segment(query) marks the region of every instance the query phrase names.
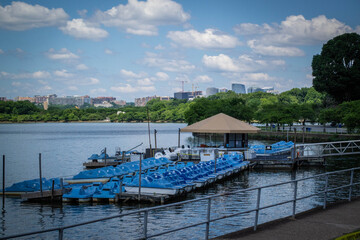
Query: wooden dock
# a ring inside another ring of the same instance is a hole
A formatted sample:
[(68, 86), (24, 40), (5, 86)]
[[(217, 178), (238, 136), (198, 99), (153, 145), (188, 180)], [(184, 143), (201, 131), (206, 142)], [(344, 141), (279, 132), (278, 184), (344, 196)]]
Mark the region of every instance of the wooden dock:
[(54, 200), (61, 201), (64, 190), (62, 189), (57, 189), (53, 190), (48, 190), (40, 192), (41, 191), (35, 192), (29, 192), (21, 194), (21, 199), (24, 201), (50, 201)]

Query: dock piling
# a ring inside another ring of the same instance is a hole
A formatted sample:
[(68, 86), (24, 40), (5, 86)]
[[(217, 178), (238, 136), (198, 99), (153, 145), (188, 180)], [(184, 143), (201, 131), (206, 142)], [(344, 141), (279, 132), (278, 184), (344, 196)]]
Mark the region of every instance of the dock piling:
[(3, 172), (2, 170), (3, 183), (2, 187), (3, 189), (2, 192), (3, 190), (2, 199), (2, 212), (5, 212), (5, 155), (3, 155)]
[(39, 153), (39, 173), (40, 177), (39, 175), (40, 179), (40, 187), (41, 197), (43, 192), (42, 189), (42, 174), (41, 159), (41, 153)]

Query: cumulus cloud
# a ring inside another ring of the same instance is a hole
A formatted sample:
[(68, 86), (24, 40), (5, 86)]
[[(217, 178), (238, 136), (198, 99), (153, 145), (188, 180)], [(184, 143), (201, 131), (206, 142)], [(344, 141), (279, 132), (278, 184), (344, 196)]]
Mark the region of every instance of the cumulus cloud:
[(67, 21), (66, 25), (62, 27), (60, 27), (60, 30), (64, 33), (79, 39), (87, 39), (97, 41), (102, 40), (102, 39), (107, 37), (108, 36), (108, 32), (88, 22), (83, 21), (85, 20), (81, 19), (74, 19), (70, 21)]
[(48, 78), (52, 75), (49, 72), (45, 71), (35, 71), (37, 72), (29, 73), (19, 73), (15, 74), (11, 73), (3, 72), (0, 73), (0, 78), (17, 79), (41, 79)]
[(110, 88), (113, 91), (121, 93), (126, 93), (143, 92), (153, 92), (157, 89), (153, 86), (140, 86), (134, 87), (129, 84), (125, 84), (124, 86), (114, 86)]
[(203, 64), (208, 68), (212, 69), (216, 71), (231, 72), (251, 72), (267, 70), (277, 68), (285, 65), (285, 61), (280, 59), (274, 60), (269, 60), (255, 59), (247, 55), (241, 55), (237, 58), (231, 58), (227, 55), (223, 54), (219, 54), (218, 56), (212, 56), (204, 55), (202, 59)]
[(114, 54), (112, 50), (108, 49), (106, 49), (104, 50), (105, 54), (111, 55)]
[(96, 89), (92, 89), (91, 88), (90, 93), (95, 94), (102, 94), (107, 92), (107, 90), (103, 88), (98, 88)]
[(163, 70), (163, 71), (176, 72), (187, 72), (191, 71), (195, 69), (194, 65), (185, 60), (179, 59), (172, 59), (164, 58), (155, 54), (148, 54), (148, 56), (144, 58), (143, 63), (144, 61), (144, 64), (150, 67), (157, 67)]
[(57, 8), (49, 9), (38, 4), (32, 5), (22, 2), (14, 2), (4, 7), (0, 6), (0, 28), (10, 30), (21, 31), (36, 28), (52, 26), (58, 26), (64, 24), (69, 17), (66, 13), (62, 8)]
[(157, 72), (155, 76), (156, 80), (161, 81), (165, 81), (169, 79), (169, 75), (163, 72)]
[(140, 86), (148, 86), (153, 85), (153, 84), (152, 80), (148, 78), (143, 78), (145, 79), (141, 79), (137, 80), (137, 84)]
[(213, 82), (213, 79), (210, 77), (206, 75), (199, 75), (201, 76), (197, 76), (194, 80), (194, 82), (199, 83), (208, 83)]
[(267, 24), (260, 25), (256, 24), (246, 23), (240, 24), (234, 27), (235, 32), (241, 35), (262, 35), (256, 39), (267, 45), (278, 45), (282, 44), (295, 45), (307, 45), (323, 43), (336, 36), (348, 32), (354, 31), (352, 28), (341, 22), (336, 19), (329, 19), (323, 15), (318, 16), (309, 20), (301, 15), (293, 15), (287, 17), (285, 21), (283, 21), (279, 24), (275, 24), (271, 26)]
[(70, 78), (74, 76), (74, 75), (68, 72), (68, 71), (64, 69), (62, 70), (58, 70), (54, 71), (54, 75), (57, 77), (66, 78)]
[(190, 15), (184, 12), (181, 5), (171, 0), (150, 0), (146, 1), (131, 0), (125, 5), (121, 4), (103, 12), (98, 10), (92, 20), (103, 24), (106, 26), (118, 27), (118, 28), (126, 31), (127, 33), (139, 35), (157, 35), (157, 27), (163, 25), (171, 25), (184, 23), (190, 19)]
[(76, 86), (69, 86), (68, 89), (72, 91), (77, 91), (78, 89), (78, 87)]
[(248, 46), (253, 49), (254, 52), (262, 55), (273, 56), (288, 56), (292, 57), (297, 56), (304, 56), (305, 54), (303, 51), (295, 47), (284, 47), (272, 46), (268, 46), (260, 44), (259, 43), (258, 45), (256, 40), (251, 40), (249, 41), (248, 42)]
[(271, 81), (275, 80), (275, 78), (270, 76), (266, 73), (248, 73), (244, 74), (243, 78), (244, 80), (259, 81)]
[(78, 64), (76, 67), (77, 70), (88, 70), (89, 68), (84, 64)]
[(75, 54), (71, 52), (67, 49), (66, 48), (62, 48), (62, 49), (56, 52), (52, 47), (46, 54), (49, 59), (56, 60), (70, 60), (77, 59), (80, 57)]
[(180, 45), (185, 47), (202, 49), (211, 48), (234, 48), (240, 44), (240, 43), (236, 37), (225, 34), (215, 29), (207, 29), (202, 33), (195, 30), (181, 31), (170, 31), (167, 35), (172, 41)]
[(234, 62), (230, 57), (224, 54), (220, 54), (217, 56), (212, 56), (204, 55), (202, 59), (203, 64), (207, 67), (212, 69), (217, 70), (224, 71), (235, 72), (239, 71), (239, 69)]
[(1, 48), (0, 50), (0, 54), (4, 54), (4, 52)]
[(143, 72), (139, 73), (138, 74), (128, 70), (122, 69), (120, 72), (122, 76), (123, 76), (127, 78), (141, 78), (146, 76), (147, 74)]

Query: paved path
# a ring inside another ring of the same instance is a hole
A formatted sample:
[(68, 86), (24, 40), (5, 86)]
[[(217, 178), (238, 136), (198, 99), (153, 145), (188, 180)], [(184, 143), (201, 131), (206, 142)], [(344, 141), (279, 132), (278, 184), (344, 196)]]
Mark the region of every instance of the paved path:
[(249, 229), (229, 234), (215, 238), (225, 240), (230, 239), (253, 240), (267, 240), (271, 239), (284, 240), (313, 240), (332, 239), (354, 231), (360, 231), (360, 198), (351, 202), (340, 203), (330, 206), (325, 210), (320, 209), (312, 210), (302, 214), (297, 215), (295, 220), (288, 219), (284, 219), (259, 226), (257, 231), (255, 232)]

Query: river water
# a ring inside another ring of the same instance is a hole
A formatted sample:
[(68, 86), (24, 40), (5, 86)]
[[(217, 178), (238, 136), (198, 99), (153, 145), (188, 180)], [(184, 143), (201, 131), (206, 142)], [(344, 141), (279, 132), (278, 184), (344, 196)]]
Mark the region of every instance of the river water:
[[(93, 153), (99, 153), (105, 146), (111, 155), (115, 153), (115, 148), (120, 146), (122, 150), (127, 150), (143, 142), (142, 146), (137, 149), (143, 152), (149, 145), (147, 123), (38, 123), (36, 124), (0, 124), (0, 154), (6, 156), (6, 187), (20, 181), (38, 178), (39, 174), (38, 165), (38, 154), (42, 153), (42, 176), (47, 178), (72, 176), (83, 170), (82, 163)], [(68, 225), (127, 212), (151, 206), (147, 204), (102, 204), (58, 205), (26, 203), (17, 198), (6, 198), (5, 209), (0, 218), (0, 237), (21, 233)], [(301, 169), (294, 171), (271, 171), (267, 170), (243, 172), (229, 180), (217, 184), (207, 189), (188, 194), (183, 200), (198, 198), (219, 193), (238, 190), (312, 176), (323, 172), (360, 166), (360, 157), (343, 157), (328, 159), (326, 167)], [(66, 230), (64, 235), (64, 239), (133, 239), (142, 237), (143, 231), (143, 216), (140, 214)], [(157, 232), (191, 223), (200, 222), (206, 220), (206, 202), (199, 202), (156, 210), (149, 213), (149, 235)], [(256, 192), (252, 191), (225, 197), (218, 198), (211, 203), (214, 207), (211, 214), (212, 218), (223, 216), (239, 210), (254, 209), (256, 204)], [(242, 229), (253, 225), (254, 219), (254, 212), (233, 218), (221, 220), (211, 224), (210, 238)], [(154, 129), (157, 130), (157, 146), (162, 147), (176, 146), (178, 142), (178, 130), (186, 124), (151, 124), (151, 141), (154, 148)], [(290, 200), (293, 195), (293, 187), (289, 184), (280, 187), (267, 189), (262, 192), (262, 205), (268, 205), (278, 201)], [(204, 239), (205, 225), (166, 235), (156, 239)], [(260, 211), (259, 223), (290, 215), (292, 209), (290, 203), (276, 208)], [(324, 189), (324, 178), (308, 180), (299, 184), (298, 196), (303, 196)], [(297, 212), (307, 210), (322, 204), (322, 197), (316, 196), (297, 202)], [(349, 181), (349, 174), (341, 174), (328, 181), (334, 186)], [(191, 133), (181, 133), (181, 144), (191, 145)], [(330, 195), (330, 201), (347, 198), (347, 189), (337, 194)], [(48, 233), (31, 238), (34, 239), (51, 239), (57, 237), (57, 233)], [(359, 174), (354, 174), (358, 182), (360, 178)], [(360, 189), (356, 188), (354, 193), (359, 193)]]

